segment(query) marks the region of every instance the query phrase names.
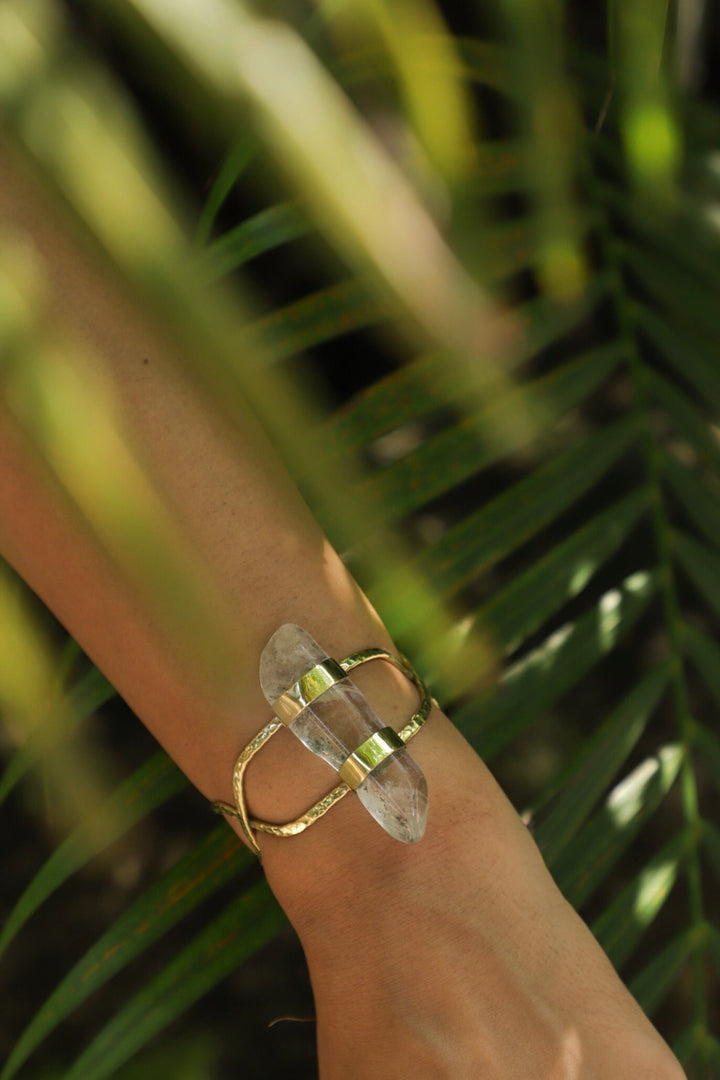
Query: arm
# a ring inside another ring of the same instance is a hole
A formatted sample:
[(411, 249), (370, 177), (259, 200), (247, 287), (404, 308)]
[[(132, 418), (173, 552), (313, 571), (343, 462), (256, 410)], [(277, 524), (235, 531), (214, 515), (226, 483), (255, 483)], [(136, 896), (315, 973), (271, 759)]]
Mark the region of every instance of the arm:
[[(320, 823), (295, 839), (260, 839), (269, 882), (294, 923), (306, 951), (316, 999), (321, 1080), (407, 1080), (553, 1077), (675, 1080), (683, 1074), (619, 981), (587, 930), (558, 893), (524, 827), (482, 763), (437, 708), (411, 747), (428, 780), (432, 808), (424, 840), (409, 849), (384, 835), (350, 796)], [(206, 797), (231, 800), (230, 775), (236, 753), (270, 717), (256, 678), (263, 643), (281, 622), (297, 621), (339, 657), (370, 644), (393, 648), (380, 621), (323, 536), (249, 414), (231, 432), (172, 363), (165, 347), (65, 234), (23, 181), (6, 169), (0, 198), (14, 224), (31, 234), (65, 323), (91, 343), (144, 457), (218, 584), (217, 618), (234, 664), (229, 680), (214, 681), (173, 647), (44, 470), (31, 445), (4, 411), (0, 417), (0, 549), (99, 665), (138, 715)], [(282, 731), (251, 767), (247, 791), (254, 814), (280, 821), (301, 811), (328, 790), (328, 768)], [(385, 665), (369, 665), (357, 678), (385, 722), (399, 726), (414, 709), (414, 690)]]

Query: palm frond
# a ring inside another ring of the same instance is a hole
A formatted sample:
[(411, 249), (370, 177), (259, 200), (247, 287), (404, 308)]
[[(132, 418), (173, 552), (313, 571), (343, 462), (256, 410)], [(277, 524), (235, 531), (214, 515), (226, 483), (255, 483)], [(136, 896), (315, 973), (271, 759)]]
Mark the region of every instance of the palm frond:
[[(0, 1075), (5, 1080), (15, 1075), (36, 1047), (74, 1010), (128, 964), (141, 955), (157, 940), (230, 880), (236, 879), (250, 861), (249, 853), (225, 827), (220, 826), (208, 833), (205, 839), (162, 875), (97, 941), (67, 974), (34, 1016), (16, 1043)], [(215, 982), (223, 977), (219, 973)]]
[[(703, 214), (705, 191), (696, 178), (720, 128), (715, 110), (689, 100), (674, 116), (660, 88), (654, 104), (686, 132), (689, 162), (672, 200), (663, 201), (675, 167), (670, 159), (659, 162), (662, 192), (652, 201), (626, 119), (647, 103), (634, 83), (623, 83), (599, 134), (588, 134), (577, 119), (587, 102), (591, 128), (611, 80), (605, 57), (581, 53), (585, 99), (572, 95), (555, 48), (541, 71), (521, 72), (535, 21), (516, 22), (512, 47), (463, 40), (442, 51), (443, 77), (462, 78), (462, 94), (499, 95), (509, 114), (501, 137), (477, 141), (466, 177), (445, 179), (460, 207), (469, 190), (481, 209), (471, 221), (478, 279), (502, 299), (489, 301), (481, 342), (490, 374), (467, 357), (437, 306), (430, 317), (394, 222), (387, 249), (356, 186), (335, 194), (311, 157), (337, 130), (338, 85), (333, 82), (327, 126), (309, 148), (298, 147), (290, 100), (228, 68), (221, 18), (201, 45), (193, 42), (192, 4), (168, 23), (164, 5), (138, 0), (131, 6), (158, 36), (155, 44), (201, 72), (226, 136), (234, 138), (229, 107), (248, 99), (265, 125), (265, 138), (291, 178), (286, 200), (245, 216), (223, 235), (217, 223), (263, 147), (263, 135), (243, 138), (222, 165), (199, 219), (195, 249), (161, 206), (126, 112), (107, 111), (102, 144), (83, 134), (83, 147), (122, 146), (146, 217), (129, 238), (103, 219), (107, 209), (70, 173), (54, 142), (38, 143), (36, 117), (58, 115), (44, 90), (54, 84), (89, 102), (86, 62), (69, 66), (36, 9), (38, 49), (0, 85), (9, 128), (138, 291), (209, 349), (205, 384), (226, 390), (226, 405), (247, 393), (263, 414), (262, 368), (281, 375), (298, 353), (330, 348), (337, 373), (350, 337), (382, 355), (382, 374), (316, 425), (326, 468), (347, 467), (353, 481), (327, 505), (306, 486), (314, 511), (336, 538), (350, 535), (347, 557), (399, 643), (409, 644), (463, 733), (518, 791), (548, 864), (565, 895), (584, 914), (645, 1011), (654, 1016), (671, 999), (668, 1034), (692, 1077), (717, 1067), (720, 1035), (709, 1007), (720, 978), (720, 911), (707, 875), (720, 865), (718, 812), (720, 668), (720, 448), (717, 437), (720, 247)], [(243, 879), (240, 896), (129, 999), (71, 1066), (68, 1077), (101, 1078), (111, 1073), (275, 933), (283, 921), (265, 888)], [(246, 865), (234, 839), (220, 828), (161, 877), (73, 967), (20, 1035), (0, 1080), (9, 1080), (72, 1010)], [(318, 272), (326, 280), (262, 316), (250, 318), (193, 292), (195, 282), (229, 276), (258, 256), (281, 258), (290, 242), (310, 260), (321, 243), (336, 253)], [(71, 836), (41, 867), (4, 927), (5, 944), (90, 854)], [(348, 89), (405, 79), (389, 49), (375, 48), (332, 59), (331, 69)], [(578, 121), (551, 134), (563, 157), (554, 174), (530, 105), (534, 93), (551, 85)], [(144, 782), (161, 761), (152, 758), (113, 798), (133, 802), (133, 821), (148, 813), (180, 784), (172, 769), (149, 796)], [(441, 233), (418, 187), (391, 161), (391, 176), (424, 228)], [(72, 714), (90, 713), (110, 691), (94, 674), (74, 691)], [(37, 755), (30, 745), (11, 760), (0, 783), (0, 799), (31, 771)], [(292, 469), (318, 467), (282, 412), (289, 441), (277, 440)], [(488, 640), (502, 670), (490, 686), (486, 666), (456, 663)], [(434, 281), (442, 295), (467, 277), (448, 242), (452, 260)], [(377, 161), (390, 155), (354, 113), (342, 111)], [(515, 331), (495, 356), (493, 328), (502, 304)], [(181, 251), (200, 276), (185, 279), (173, 269)], [(232, 350), (239, 339), (252, 358), (240, 372)], [(442, 625), (422, 634), (428, 611), (442, 612)], [(16, 2), (6, 8), (24, 27), (32, 21)], [(547, 763), (540, 769), (532, 753), (542, 739)], [(373, 556), (388, 551), (389, 572)]]

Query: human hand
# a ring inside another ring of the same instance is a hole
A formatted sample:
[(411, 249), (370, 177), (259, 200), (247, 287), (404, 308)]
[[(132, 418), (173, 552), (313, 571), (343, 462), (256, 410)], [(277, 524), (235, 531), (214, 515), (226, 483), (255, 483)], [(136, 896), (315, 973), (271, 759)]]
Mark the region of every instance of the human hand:
[(355, 800), (345, 800), (322, 825), (305, 835), (304, 872), (286, 877), (288, 851), (272, 841), (266, 856), (269, 877), (294, 921), (306, 951), (315, 994), (321, 1080), (504, 1080), (683, 1080), (681, 1067), (617, 976), (595, 939), (555, 886), (530, 835), (484, 765), (446, 719), (436, 712), (412, 748), (430, 780), (432, 813), (425, 838), (416, 847), (403, 848), (375, 829)]

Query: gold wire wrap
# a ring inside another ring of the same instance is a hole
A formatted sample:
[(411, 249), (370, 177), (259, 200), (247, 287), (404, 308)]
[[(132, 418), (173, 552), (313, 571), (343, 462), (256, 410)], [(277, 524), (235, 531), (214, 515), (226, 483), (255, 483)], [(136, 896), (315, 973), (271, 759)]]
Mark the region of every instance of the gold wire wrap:
[[(339, 662), (329, 659), (310, 670), (315, 671), (321, 667), (333, 679), (328, 682), (322, 673), (315, 685), (327, 681), (326, 689), (360, 665), (375, 660), (384, 660), (394, 665), (415, 685), (420, 696), (420, 706), (398, 733), (388, 728), (375, 733), (347, 758), (340, 770), (352, 781), (357, 779), (353, 786), (344, 779), (323, 798), (294, 820), (280, 825), (250, 818), (244, 796), (244, 774), (251, 760), (274, 734), (293, 719), (286, 721), (276, 716), (242, 750), (235, 763), (232, 780), (236, 806), (218, 801), (212, 803), (212, 809), (217, 813), (227, 815), (239, 820), (244, 834), (255, 854), (261, 859), (261, 852), (254, 834), (258, 832), (283, 837), (298, 835), (326, 814), (332, 806), (360, 784), (381, 761), (404, 746), (416, 735), (427, 719), (433, 703), (423, 679), (408, 660), (378, 648), (369, 648), (355, 653)], [(287, 712), (294, 708), (304, 690), (296, 691), (304, 677), (280, 697), (293, 701)], [(319, 690), (308, 701), (314, 700), (323, 690)], [(303, 689), (311, 689), (312, 679)]]

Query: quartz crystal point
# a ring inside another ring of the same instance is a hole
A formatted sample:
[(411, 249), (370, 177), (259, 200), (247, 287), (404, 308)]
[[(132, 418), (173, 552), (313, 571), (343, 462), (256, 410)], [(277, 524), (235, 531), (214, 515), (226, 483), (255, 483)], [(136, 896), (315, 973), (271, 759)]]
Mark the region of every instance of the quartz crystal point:
[[(351, 753), (372, 734), (384, 726), (372, 709), (363, 693), (346, 677), (328, 689), (303, 709), (288, 728), (311, 750), (337, 770)], [(428, 804), (427, 784), (424, 774), (405, 748), (385, 759), (356, 789), (356, 793), (372, 817), (395, 839), (409, 844), (420, 840), (425, 830)], [(263, 693), (271, 706), (288, 689), (316, 664), (329, 656), (304, 629), (293, 624), (283, 624), (272, 636), (263, 650), (260, 665), (260, 680)]]

